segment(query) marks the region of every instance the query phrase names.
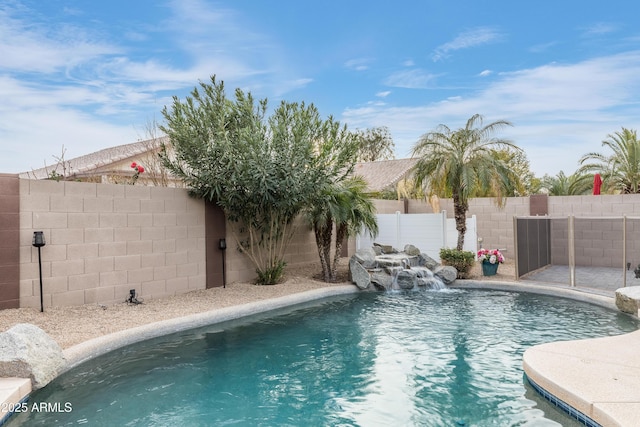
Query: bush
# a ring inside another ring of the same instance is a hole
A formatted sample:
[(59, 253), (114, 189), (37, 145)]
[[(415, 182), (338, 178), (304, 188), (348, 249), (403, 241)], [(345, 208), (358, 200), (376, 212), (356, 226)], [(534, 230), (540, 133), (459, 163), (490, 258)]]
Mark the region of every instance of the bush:
[(256, 285), (274, 285), (280, 282), (283, 277), (284, 273), (284, 269), (287, 263), (283, 261), (278, 261), (272, 266), (263, 270), (255, 269), (258, 276), (256, 280)]
[(439, 253), (442, 264), (454, 267), (458, 271), (457, 278), (464, 279), (468, 277), (468, 273), (475, 263), (475, 254), (471, 251), (466, 251), (449, 248), (442, 248)]

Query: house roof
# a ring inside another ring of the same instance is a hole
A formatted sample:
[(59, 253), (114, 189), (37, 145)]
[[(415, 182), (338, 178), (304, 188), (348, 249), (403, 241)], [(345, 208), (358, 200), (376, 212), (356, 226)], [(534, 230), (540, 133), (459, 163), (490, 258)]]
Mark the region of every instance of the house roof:
[[(166, 137), (160, 137), (153, 139), (140, 141), (108, 148), (85, 155), (64, 161), (67, 171), (66, 176), (85, 176), (95, 174), (101, 172), (109, 172), (117, 170), (116, 164), (128, 159), (151, 151), (157, 149)], [(62, 167), (59, 162), (52, 165), (26, 172), (20, 173), (19, 177), (25, 179), (48, 179), (54, 171), (58, 173), (62, 174)]]
[[(65, 176), (83, 177), (113, 172), (122, 173), (130, 173), (128, 165), (122, 166), (125, 161), (137, 161), (143, 155), (158, 149), (161, 143), (166, 141), (167, 136), (153, 139), (145, 140), (104, 149), (85, 155), (64, 161), (66, 169)], [(357, 163), (352, 174), (361, 176), (368, 184), (368, 192), (373, 193), (379, 192), (396, 185), (400, 181), (407, 177), (411, 169), (416, 163), (416, 158), (400, 159)], [(48, 179), (54, 171), (60, 174), (64, 174), (61, 165), (57, 163), (46, 167), (18, 174), (21, 179)]]
[(381, 191), (391, 186), (395, 186), (398, 182), (407, 177), (411, 169), (415, 164), (418, 159), (408, 158), (406, 159), (400, 159), (358, 163), (355, 167), (353, 174), (363, 177), (368, 184), (368, 191), (372, 193)]

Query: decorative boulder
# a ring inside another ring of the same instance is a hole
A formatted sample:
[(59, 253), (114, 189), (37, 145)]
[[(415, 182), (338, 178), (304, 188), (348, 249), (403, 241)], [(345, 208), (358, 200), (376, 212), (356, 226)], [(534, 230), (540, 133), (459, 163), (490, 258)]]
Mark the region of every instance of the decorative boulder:
[(400, 289), (412, 289), (416, 286), (417, 272), (411, 269), (402, 269), (397, 275), (397, 283)]
[(410, 256), (419, 256), (421, 253), (419, 249), (413, 245), (409, 244), (407, 244), (406, 246), (405, 244), (404, 251), (405, 253)]
[(434, 270), (439, 264), (439, 262), (434, 259), (427, 254), (425, 253), (420, 253), (418, 257), (419, 261), (419, 265), (429, 268), (430, 270)]
[(64, 365), (65, 361), (62, 350), (56, 342), (40, 328), (31, 324), (17, 324), (5, 332), (0, 333), (0, 377), (9, 377), (30, 378), (34, 390), (43, 387), (56, 377)]
[(638, 316), (638, 303), (640, 300), (640, 286), (629, 286), (631, 287), (620, 288), (615, 291), (615, 303), (618, 309), (623, 312)]
[(355, 255), (350, 258), (349, 267), (352, 281), (359, 289), (364, 290), (369, 288), (371, 281), (371, 277), (369, 273), (365, 267), (359, 263), (357, 256)]
[(372, 244), (376, 247), (379, 247), (383, 254), (391, 254), (399, 252), (392, 247), (393, 246), (388, 245), (384, 245), (376, 243)]
[(376, 267), (376, 254), (373, 248), (363, 248), (365, 249), (360, 249), (356, 251), (352, 258), (353, 258), (366, 269), (368, 268), (372, 268)]
[(380, 271), (375, 271), (371, 273), (371, 283), (378, 289), (382, 290), (391, 289), (393, 285), (393, 280), (392, 276), (382, 269), (377, 269)]
[(450, 266), (440, 266), (435, 269), (434, 274), (435, 276), (440, 278), (444, 284), (448, 285), (452, 283), (456, 280), (458, 272), (454, 267)]

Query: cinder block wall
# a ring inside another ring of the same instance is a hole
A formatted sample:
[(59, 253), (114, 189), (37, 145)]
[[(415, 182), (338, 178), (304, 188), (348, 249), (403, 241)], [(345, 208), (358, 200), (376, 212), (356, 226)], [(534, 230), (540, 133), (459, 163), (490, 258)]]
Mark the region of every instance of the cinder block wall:
[(42, 248), (43, 291), (45, 307), (121, 302), (128, 296), (130, 289), (135, 289), (141, 297), (152, 299), (205, 288), (205, 229), (204, 202), (189, 197), (185, 189), (40, 180), (20, 180), (20, 306), (25, 307), (40, 307), (38, 267), (38, 250), (31, 245), (34, 231), (44, 231), (47, 245)]
[[(285, 253), (284, 258), (288, 266), (318, 261), (319, 265), (319, 258), (313, 232), (302, 218), (298, 218), (294, 223), (295, 228), (295, 232), (291, 241)], [(227, 236), (226, 267), (227, 283), (242, 282), (250, 282), (255, 280), (257, 276), (255, 269), (249, 258), (238, 250), (236, 241), (231, 231), (232, 227), (228, 222), (227, 227)]]
[[(130, 289), (135, 289), (143, 299), (163, 297), (206, 287), (205, 210), (203, 201), (190, 198), (186, 190), (174, 188), (27, 180), (18, 180), (19, 198), (15, 193), (1, 195), (9, 197), (2, 206), (7, 209), (8, 203), (19, 203), (19, 240), (12, 244), (9, 236), (5, 243), (19, 248), (19, 298), (21, 307), (39, 307), (38, 251), (31, 244), (34, 231), (44, 231), (47, 244), (42, 250), (44, 301), (46, 307), (121, 302), (127, 297)], [(529, 216), (529, 197), (508, 198), (504, 208), (498, 208), (491, 198), (471, 199), (468, 215), (476, 215), (479, 235), (485, 248), (505, 248), (507, 258), (513, 253), (513, 216)], [(548, 197), (549, 216), (573, 215), (577, 217), (640, 216), (640, 195)], [(595, 221), (581, 225), (578, 256), (594, 265), (616, 265), (620, 257), (616, 226)], [(290, 265), (318, 261), (318, 256), (313, 233), (300, 218), (296, 223), (296, 232), (285, 255), (286, 262)], [(255, 268), (247, 257), (238, 251), (232, 235), (227, 232), (226, 282), (250, 281), (256, 277)], [(431, 205), (423, 201), (410, 200), (407, 205), (402, 201), (375, 200), (378, 213), (404, 212), (406, 207), (409, 213), (432, 213)], [(627, 236), (628, 261), (640, 263), (640, 225), (640, 221), (631, 228), (639, 233)], [(442, 199), (439, 206), (452, 218), (453, 208), (451, 199)], [(10, 258), (10, 250), (3, 252), (3, 263)], [(349, 243), (349, 255), (354, 252), (353, 238)], [(562, 236), (563, 230), (555, 230), (553, 238)]]
[[(623, 195), (605, 195), (565, 196), (549, 197), (549, 214), (553, 217), (563, 217), (574, 216), (575, 261), (577, 266), (588, 265), (607, 267), (622, 267), (623, 251), (623, 226), (622, 215), (628, 216), (626, 229), (626, 239), (627, 261), (631, 263), (634, 269), (640, 262), (640, 222), (637, 217), (640, 217), (640, 194), (625, 194)], [(552, 242), (554, 250), (552, 254), (552, 262), (556, 264), (568, 264), (568, 221), (557, 219), (554, 223), (559, 232), (552, 232)]]

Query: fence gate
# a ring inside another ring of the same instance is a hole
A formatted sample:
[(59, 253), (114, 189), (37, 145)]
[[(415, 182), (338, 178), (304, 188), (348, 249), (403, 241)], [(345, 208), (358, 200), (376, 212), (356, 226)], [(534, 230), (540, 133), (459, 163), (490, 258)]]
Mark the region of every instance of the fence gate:
[(551, 227), (551, 219), (548, 217), (514, 217), (514, 221), (516, 256), (516, 272), (518, 278), (528, 273), (549, 265), (551, 262), (551, 241), (550, 237)]

